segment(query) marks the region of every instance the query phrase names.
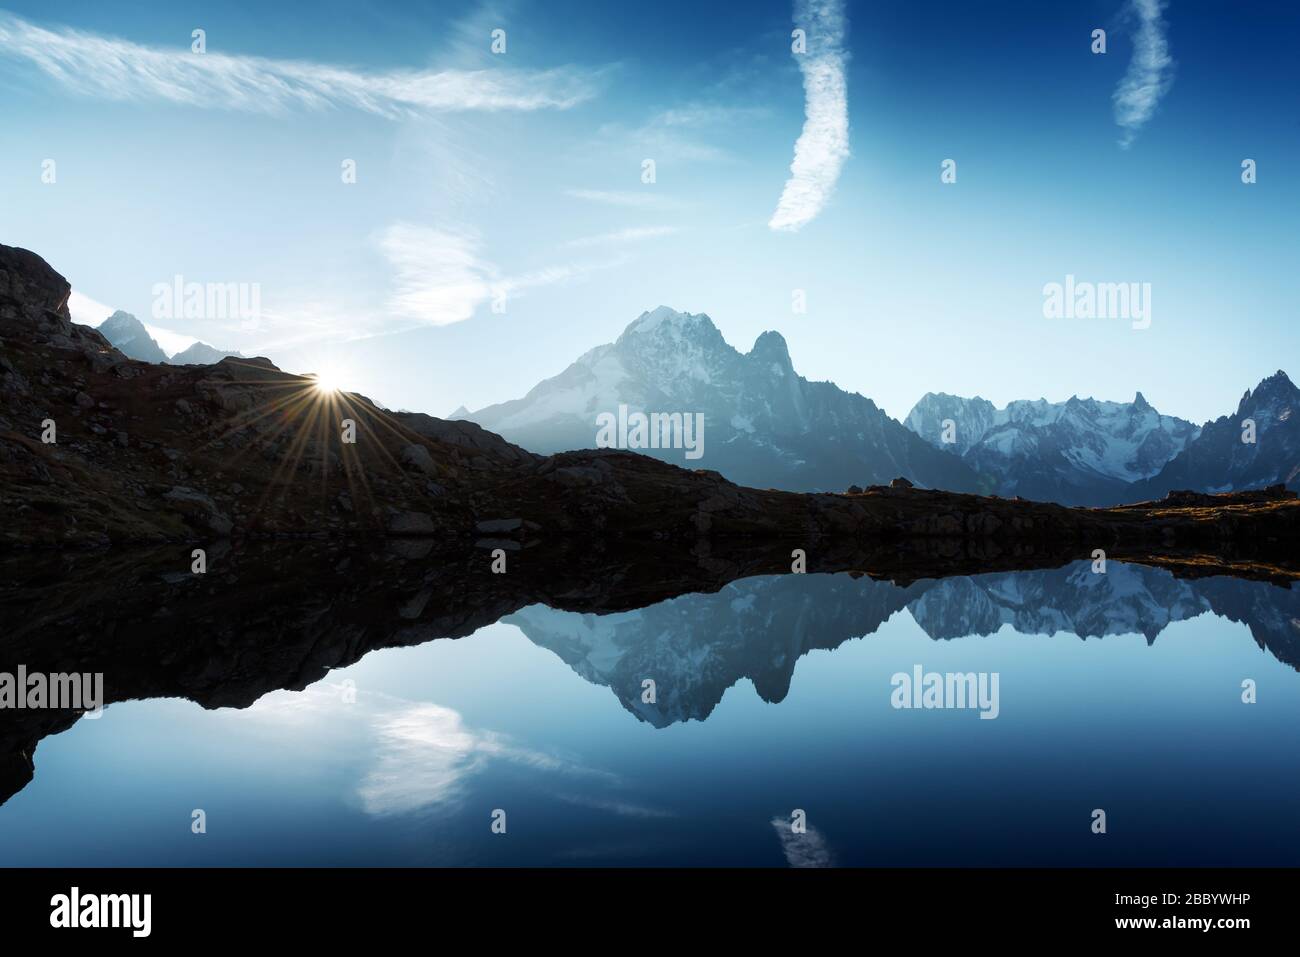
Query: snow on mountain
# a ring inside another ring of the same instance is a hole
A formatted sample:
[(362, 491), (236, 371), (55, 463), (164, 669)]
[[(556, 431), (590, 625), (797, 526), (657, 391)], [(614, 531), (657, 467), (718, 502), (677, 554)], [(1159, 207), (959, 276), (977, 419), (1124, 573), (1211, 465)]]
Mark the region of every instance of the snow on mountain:
[(1193, 423), (1157, 412), (1139, 392), (1131, 403), (1074, 398), (1053, 404), (1043, 399), (1013, 401), (1000, 410), (987, 400), (929, 393), (920, 400), (905, 419), (906, 426), (937, 448), (952, 448), (986, 481), (988, 490), (1007, 495), (1054, 500), (1069, 504), (1106, 504), (1125, 500), (1129, 485), (1155, 475), (1200, 433)]
[(1211, 609), (1208, 601), (1199, 595), (1194, 584), (1180, 580), (1162, 570), (1111, 561), (1105, 573), (1094, 572), (1090, 561), (1080, 561), (1055, 569), (942, 579), (907, 606), (914, 619), (932, 639), (951, 639), (974, 635), (991, 635), (1008, 625), (1021, 634), (1052, 635), (1065, 632), (1086, 638), (1122, 634), (1143, 634), (1150, 642), (1170, 623), (1189, 619)]
[[(153, 363), (190, 364), (213, 364), (228, 356), (241, 356), (239, 352), (221, 351), (203, 342), (165, 330), (148, 327), (131, 314), (119, 309), (100, 324), (97, 329), (114, 346), (128, 357)], [(156, 336), (177, 351), (169, 358)]]
[(242, 353), (219, 350), (205, 343), (200, 341), (173, 355), (168, 361), (172, 364), (178, 365), (195, 364), (214, 364), (226, 357), (242, 357)]
[(922, 486), (973, 491), (975, 476), (957, 456), (926, 444), (860, 394), (845, 392), (829, 382), (809, 382), (794, 371), (785, 341), (776, 331), (761, 334), (749, 353), (741, 353), (727, 343), (707, 315), (683, 313), (662, 305), (631, 322), (615, 342), (589, 350), (559, 375), (538, 384), (522, 398), (479, 410), (468, 418), (531, 451), (543, 453), (596, 446), (599, 415), (615, 415), (623, 405), (633, 412), (703, 414), (705, 426), (704, 454), (699, 461), (686, 461), (682, 448), (634, 449), (677, 464), (711, 468), (739, 483), (796, 490), (841, 490), (850, 485), (883, 484), (901, 475)]
[(130, 358), (156, 363), (166, 362), (167, 356), (142, 323), (132, 314), (119, 310), (110, 315), (97, 329), (115, 347)]
[(1300, 391), (1280, 369), (1243, 395), (1235, 413), (1205, 424), (1194, 441), (1172, 458), (1159, 473), (1138, 484), (1135, 489), (1141, 498), (1161, 497), (1170, 491), (1184, 489), (1205, 492), (1233, 491), (1281, 484), (1300, 490)]
[[(714, 594), (687, 594), (642, 609), (599, 615), (559, 611), (539, 604), (527, 607), (501, 621), (519, 627), (534, 644), (552, 651), (587, 681), (611, 688), (628, 711), (656, 727), (708, 718), (729, 688), (748, 678), (763, 701), (780, 702), (787, 696), (797, 661), (810, 650), (835, 648), (846, 640), (875, 632), (883, 622), (904, 608), (917, 589), (846, 575), (812, 574), (755, 577), (729, 583)], [(644, 679), (655, 680), (655, 701), (644, 701)]]
[[(1104, 573), (1094, 573), (1091, 561), (1079, 561), (1057, 568), (918, 581), (906, 586), (842, 574), (760, 576), (731, 582), (715, 593), (687, 594), (640, 609), (606, 614), (582, 614), (533, 604), (501, 620), (520, 629), (537, 646), (549, 649), (586, 681), (610, 688), (626, 710), (655, 727), (708, 718), (730, 689), (748, 680), (763, 701), (780, 702), (788, 696), (799, 659), (813, 650), (836, 649), (846, 641), (869, 636), (904, 608), (931, 639), (946, 640), (993, 634), (1007, 627), (1022, 635), (1072, 634), (1082, 638), (1141, 634), (1151, 643), (1170, 625), (1210, 612), (1245, 624), (1260, 647), (1294, 669), (1300, 665), (1300, 591), (1263, 582), (1228, 578), (1180, 579), (1163, 569), (1110, 561)], [(645, 701), (646, 678), (655, 681), (655, 701)]]

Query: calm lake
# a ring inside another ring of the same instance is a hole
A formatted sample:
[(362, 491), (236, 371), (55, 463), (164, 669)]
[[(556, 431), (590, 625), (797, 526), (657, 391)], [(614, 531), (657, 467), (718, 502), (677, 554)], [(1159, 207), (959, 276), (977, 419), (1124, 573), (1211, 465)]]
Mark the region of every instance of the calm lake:
[[(33, 779), (0, 805), (0, 865), (150, 865), (1300, 865), (1300, 673), (1300, 597), (1295, 589), (1229, 578), (1179, 579), (1164, 570), (1112, 562), (1104, 575), (1081, 562), (1057, 569), (919, 581), (905, 587), (843, 573), (744, 578), (712, 594), (688, 594), (633, 611), (596, 616), (528, 605), (460, 638), (418, 638), (372, 651), (296, 691), (271, 690), (246, 708), (205, 708), (175, 696), (120, 701), (38, 741)], [(894, 675), (911, 675), (921, 673), (996, 675), (997, 717), (982, 718), (979, 707), (897, 708)], [(215, 649), (213, 667), (235, 675), (246, 666), (237, 651)], [(1093, 833), (1097, 810), (1105, 812), (1105, 833)], [(173, 640), (188, 641), (183, 619)]]

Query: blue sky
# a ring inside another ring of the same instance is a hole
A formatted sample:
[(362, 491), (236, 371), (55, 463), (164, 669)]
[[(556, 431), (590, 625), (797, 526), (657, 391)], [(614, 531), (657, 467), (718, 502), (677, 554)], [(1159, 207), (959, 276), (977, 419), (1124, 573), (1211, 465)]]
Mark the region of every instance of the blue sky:
[[(710, 315), (730, 342), (745, 351), (766, 328), (784, 334), (799, 372), (867, 395), (900, 418), (926, 390), (1008, 399), (1082, 395), (1128, 400), (1138, 389), (1161, 410), (1200, 421), (1231, 411), (1243, 391), (1280, 367), (1300, 376), (1296, 306), (1297, 8), (1285, 3), (1168, 2), (1155, 30), (1172, 63), (1130, 74), (1143, 19), (1127, 0), (1067, 4), (847, 2), (842, 32), (812, 29), (808, 56), (790, 54), (792, 19), (837, 12), (834, 0), (630, 4), (548, 3), (324, 3), (310, 14), (241, 4), (6, 3), (0, 10), (0, 241), (37, 250), (88, 300), (220, 347), (267, 355), (294, 372), (327, 368), (348, 387), (391, 406), (441, 414), (516, 397), (658, 304)], [(1042, 287), (1069, 275), (1084, 281), (1151, 283), (1151, 327), (1137, 330), (1124, 320), (1044, 319)], [(157, 283), (257, 283), (261, 317), (151, 318)], [(798, 230), (771, 228), (809, 110), (831, 123), (804, 142), (815, 193)], [(1157, 87), (1130, 128), (1118, 125), (1113, 98), (1128, 74)], [(844, 96), (805, 97), (810, 58), (840, 75)], [(834, 160), (834, 123), (846, 107), (848, 157)], [(1092, 29), (1107, 30), (1107, 53), (1090, 53)], [(1258, 183), (1241, 183), (1242, 159), (1257, 161)], [(956, 160), (957, 183), (940, 183), (940, 163)], [(190, 51), (193, 29), (206, 30), (207, 53)], [(495, 28), (506, 30), (506, 53), (489, 50)], [(342, 183), (343, 160), (356, 160), (357, 182)], [(794, 289), (806, 293), (807, 313), (791, 311)], [(655, 159), (656, 182), (641, 182), (645, 158)], [(44, 160), (56, 161), (56, 182), (41, 182)]]

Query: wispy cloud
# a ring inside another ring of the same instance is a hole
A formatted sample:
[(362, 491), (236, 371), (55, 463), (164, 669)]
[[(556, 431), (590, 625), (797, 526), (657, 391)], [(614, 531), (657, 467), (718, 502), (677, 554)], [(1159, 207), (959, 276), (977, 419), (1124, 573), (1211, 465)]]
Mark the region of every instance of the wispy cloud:
[[(765, 107), (741, 106), (709, 101), (688, 103), (655, 113), (638, 126), (629, 126), (621, 122), (604, 124), (597, 132), (594, 147), (600, 150), (634, 151), (639, 158), (651, 158), (660, 163), (668, 162), (683, 163), (701, 162), (706, 163), (733, 162), (736, 158), (732, 151), (710, 140), (734, 141), (736, 137), (725, 134), (723, 128), (760, 118), (769, 112)], [(584, 153), (591, 148), (584, 145)]]
[(805, 93), (805, 123), (796, 144), (788, 179), (769, 225), (774, 230), (796, 231), (816, 217), (829, 200), (849, 152), (849, 129), (845, 67), (848, 55), (844, 47), (848, 23), (842, 0), (795, 0), (794, 24), (807, 32), (807, 51), (796, 56), (803, 78)]
[(8, 13), (0, 13), (0, 58), (28, 62), (71, 93), (116, 101), (159, 100), (200, 107), (275, 114), (295, 109), (317, 110), (346, 107), (390, 118), (428, 111), (566, 109), (594, 97), (604, 73), (569, 66), (539, 71), (498, 68), (474, 70), (405, 70), (371, 73), (307, 61), (273, 59), (216, 52), (194, 53), (188, 48), (153, 47), (62, 27), (45, 28)]
[(1173, 60), (1170, 56), (1165, 23), (1162, 17), (1163, 0), (1131, 0), (1131, 12), (1136, 16), (1137, 26), (1134, 36), (1134, 52), (1127, 71), (1113, 95), (1114, 117), (1122, 132), (1119, 146), (1127, 150), (1139, 131), (1153, 115), (1160, 100), (1173, 83)]
[(661, 209), (676, 208), (678, 203), (660, 194), (649, 192), (595, 190), (587, 189), (567, 189), (565, 195), (581, 200), (615, 206), (642, 209)]
[(515, 298), (531, 289), (575, 280), (595, 270), (623, 264), (623, 258), (559, 264), (510, 275), (483, 257), (479, 239), (474, 231), (442, 229), (399, 222), (387, 228), (378, 242), (393, 271), (393, 291), (388, 302), (392, 315), (421, 323), (442, 326), (470, 319), (479, 307), (496, 297)]
[(477, 308), (488, 299), (500, 278), (495, 266), (482, 260), (479, 239), (470, 231), (452, 231), (398, 222), (387, 228), (379, 239), (379, 247), (393, 270), (393, 289), (388, 303), (393, 313), (437, 326), (468, 320)]
[(458, 798), (465, 778), (480, 771), (491, 758), (521, 760), (528, 764), (548, 763), (547, 756), (512, 748), (497, 734), (468, 728), (457, 711), (433, 704), (415, 704), (401, 710), (375, 718), (376, 763), (359, 785), (358, 791), (364, 810), (371, 815), (401, 814)]
[(597, 235), (582, 237), (568, 241), (563, 245), (575, 248), (623, 244), (667, 236), (680, 232), (680, 228), (673, 226), (653, 226), (649, 227), (630, 227)]
[[(249, 718), (273, 723), (285, 733), (292, 730), (303, 750), (319, 746), (323, 755), (363, 753), (374, 758), (355, 786), (358, 798), (365, 813), (380, 817), (412, 813), (439, 806), (456, 806), (474, 789), (474, 778), (491, 766), (521, 768), (531, 772), (531, 787), (573, 803), (621, 815), (646, 818), (664, 816), (666, 812), (620, 798), (627, 786), (617, 774), (583, 764), (575, 755), (532, 749), (506, 734), (468, 725), (458, 710), (432, 703), (414, 701), (376, 691), (360, 691), (350, 704), (343, 701), (344, 684), (321, 682), (301, 692), (278, 691), (261, 698), (247, 713)], [(583, 786), (577, 794), (568, 793), (575, 781)]]

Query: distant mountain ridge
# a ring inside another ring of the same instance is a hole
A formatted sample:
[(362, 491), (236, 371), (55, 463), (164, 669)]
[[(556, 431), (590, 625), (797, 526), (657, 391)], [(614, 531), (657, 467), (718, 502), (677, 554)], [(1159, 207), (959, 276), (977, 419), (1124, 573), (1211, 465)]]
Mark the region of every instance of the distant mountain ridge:
[(929, 445), (861, 395), (847, 392), (828, 382), (810, 382), (795, 372), (784, 338), (772, 330), (761, 334), (748, 354), (729, 345), (707, 315), (682, 313), (662, 305), (631, 322), (615, 342), (589, 350), (559, 375), (541, 382), (521, 398), (460, 415), (539, 454), (595, 446), (598, 415), (617, 412), (621, 404), (638, 412), (703, 413), (705, 425), (704, 456), (697, 462), (686, 461), (680, 449), (635, 449), (666, 461), (716, 470), (735, 482), (801, 491), (842, 490), (851, 485), (884, 484), (901, 475), (922, 486), (962, 491), (976, 490), (976, 475), (955, 454)]
[(166, 354), (148, 332), (144, 325), (134, 315), (118, 309), (98, 327), (98, 331), (115, 347), (130, 358), (162, 364), (168, 360)]
[(984, 482), (986, 491), (1068, 504), (1101, 506), (1156, 499), (1178, 490), (1210, 493), (1249, 490), (1280, 484), (1300, 490), (1300, 391), (1281, 369), (1244, 394), (1235, 413), (1198, 427), (1178, 417), (1158, 414), (1139, 391), (1131, 404), (1074, 398), (1062, 403), (1020, 400), (998, 410), (988, 400), (929, 393), (910, 412), (904, 424), (937, 447), (954, 447)]
[(218, 350), (212, 346), (200, 341), (169, 357), (136, 316), (118, 309), (98, 327), (98, 331), (116, 348), (130, 358), (159, 364), (166, 363), (179, 365), (190, 364), (214, 364), (226, 357), (244, 358), (241, 353)]
[(243, 354), (237, 351), (231, 352), (219, 350), (199, 340), (185, 349), (171, 356), (168, 361), (172, 364), (180, 365), (187, 364), (214, 364), (227, 357), (244, 358)]
[(1083, 505), (1112, 504), (1128, 500), (1132, 484), (1152, 477), (1199, 435), (1200, 429), (1189, 421), (1157, 412), (1139, 391), (1130, 404), (1074, 396), (1063, 402), (1016, 400), (999, 409), (986, 399), (928, 393), (911, 409), (904, 424), (937, 448), (952, 448), (986, 481), (986, 492)]

